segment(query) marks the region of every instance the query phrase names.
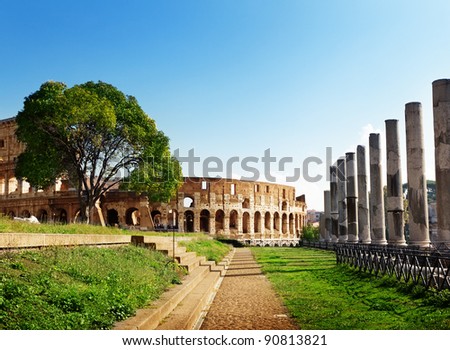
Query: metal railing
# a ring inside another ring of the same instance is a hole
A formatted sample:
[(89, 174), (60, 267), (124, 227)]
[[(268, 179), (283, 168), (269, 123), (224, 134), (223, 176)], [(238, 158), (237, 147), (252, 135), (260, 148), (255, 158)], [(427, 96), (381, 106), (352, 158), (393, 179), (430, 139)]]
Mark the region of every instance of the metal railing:
[(434, 288), (438, 290), (450, 289), (450, 252), (447, 250), (442, 251), (434, 249), (418, 249), (418, 247), (398, 247), (371, 245), (335, 243), (336, 260), (338, 264), (346, 264), (359, 270), (371, 273), (377, 276), (381, 276), (386, 275), (395, 277), (398, 281), (410, 282), (417, 284), (421, 284), (427, 288)]

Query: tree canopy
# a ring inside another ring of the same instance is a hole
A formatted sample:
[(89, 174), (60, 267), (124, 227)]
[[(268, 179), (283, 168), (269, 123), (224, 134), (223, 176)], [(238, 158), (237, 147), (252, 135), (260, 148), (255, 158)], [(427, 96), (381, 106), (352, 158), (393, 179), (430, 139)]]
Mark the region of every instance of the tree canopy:
[(170, 155), (169, 140), (156, 126), (155, 122), (142, 109), (134, 97), (127, 96), (112, 85), (102, 82), (89, 82), (69, 88), (62, 82), (46, 82), (35, 92), (25, 98), (23, 109), (19, 112), (16, 119), (18, 127), (16, 133), (19, 141), (25, 144), (25, 150), (17, 159), (16, 176), (27, 180), (33, 187), (44, 188), (53, 184), (57, 178), (67, 178), (78, 191), (81, 218), (85, 221), (89, 221), (90, 213), (96, 203), (103, 194), (120, 182), (123, 188), (147, 193), (151, 200), (167, 201), (174, 195), (180, 183), (181, 175), (181, 167), (175, 158)]

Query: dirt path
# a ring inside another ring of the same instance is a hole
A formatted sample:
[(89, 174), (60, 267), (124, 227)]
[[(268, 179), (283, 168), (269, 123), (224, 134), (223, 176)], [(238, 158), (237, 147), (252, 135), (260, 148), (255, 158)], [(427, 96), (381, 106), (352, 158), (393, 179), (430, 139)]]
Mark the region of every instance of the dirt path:
[(288, 315), (288, 311), (276, 294), (271, 284), (262, 273), (260, 268), (252, 256), (251, 251), (247, 248), (237, 248), (236, 252), (233, 258), (222, 283), (200, 329), (209, 330), (277, 330), (300, 329)]

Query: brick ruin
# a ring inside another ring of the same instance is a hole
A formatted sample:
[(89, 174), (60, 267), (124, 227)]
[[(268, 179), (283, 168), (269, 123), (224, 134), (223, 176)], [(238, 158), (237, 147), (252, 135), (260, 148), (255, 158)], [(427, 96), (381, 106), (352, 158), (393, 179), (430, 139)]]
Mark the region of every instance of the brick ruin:
[[(211, 178), (190, 178), (185, 178), (175, 197), (168, 203), (151, 203), (146, 196), (127, 191), (115, 189), (109, 191), (101, 198), (98, 209), (93, 218), (93, 223), (144, 230), (173, 230), (183, 232), (203, 232), (216, 236), (244, 240), (257, 245), (274, 245), (268, 241), (283, 240), (283, 245), (290, 245), (298, 241), (306, 220), (306, 205), (304, 196), (296, 197), (295, 187), (271, 183)], [(58, 222), (63, 223), (76, 222), (79, 211), (78, 199), (75, 189), (69, 187), (68, 181), (59, 180), (52, 186), (44, 190), (37, 190), (24, 181), (15, 178), (14, 171), (16, 157), (23, 151), (23, 145), (17, 141), (15, 134), (16, 127), (15, 118), (0, 120), (0, 212), (11, 217), (28, 217), (33, 215), (41, 222)]]

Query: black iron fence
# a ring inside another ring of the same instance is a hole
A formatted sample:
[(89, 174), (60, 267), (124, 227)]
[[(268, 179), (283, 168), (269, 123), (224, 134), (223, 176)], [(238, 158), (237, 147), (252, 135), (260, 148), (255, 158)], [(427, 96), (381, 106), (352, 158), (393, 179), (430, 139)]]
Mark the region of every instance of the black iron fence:
[(450, 289), (450, 251), (447, 249), (440, 250), (435, 248), (425, 249), (421, 249), (413, 246), (401, 247), (378, 245), (373, 245), (323, 242), (304, 242), (304, 246), (317, 248), (334, 250), (336, 254), (336, 260), (338, 264), (346, 264), (361, 271), (368, 272), (377, 276), (381, 276), (386, 275), (394, 277), (399, 281), (410, 282), (416, 284), (420, 284), (428, 288), (434, 288), (438, 290)]
[(388, 275), (396, 278), (400, 281), (409, 282), (416, 284), (422, 284), (427, 288), (431, 287), (439, 290), (450, 289), (450, 254), (441, 252), (436, 250), (419, 250), (412, 247), (404, 248), (391, 247), (354, 244), (336, 244), (335, 248), (337, 264), (346, 264), (362, 271), (368, 272), (377, 276)]

